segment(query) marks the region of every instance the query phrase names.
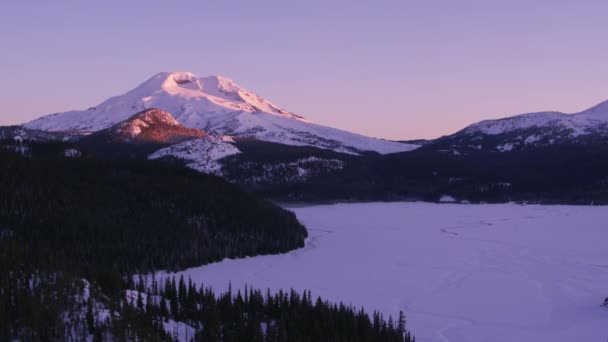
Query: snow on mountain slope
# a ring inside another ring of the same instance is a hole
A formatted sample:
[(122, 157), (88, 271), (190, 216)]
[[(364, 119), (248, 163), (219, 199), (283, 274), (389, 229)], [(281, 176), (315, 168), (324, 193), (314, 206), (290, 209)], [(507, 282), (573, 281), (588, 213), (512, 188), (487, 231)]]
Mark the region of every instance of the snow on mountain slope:
[(239, 149), (232, 145), (229, 137), (224, 137), (206, 136), (201, 138), (173, 145), (159, 150), (150, 155), (148, 159), (157, 159), (165, 157), (174, 157), (186, 161), (188, 167), (201, 172), (206, 173), (220, 174), (221, 166), (220, 159), (232, 155), (240, 153)]
[(540, 128), (550, 128), (560, 130), (569, 131), (571, 136), (578, 136), (596, 132), (598, 128), (605, 128), (608, 123), (608, 101), (605, 101), (587, 110), (573, 114), (567, 114), (559, 112), (547, 112), (531, 113), (495, 120), (487, 120), (471, 125), (463, 130), (467, 133), (473, 133), (480, 132), (486, 134), (496, 135), (523, 129), (527, 129), (535, 127)]
[(454, 134), (437, 139), (425, 148), (459, 155), (464, 152), (488, 151), (505, 152), (559, 144), (602, 144), (608, 142), (608, 100), (586, 110), (572, 115), (559, 112), (541, 112), (524, 114), (496, 120), (487, 120), (473, 124)]
[(251, 137), (261, 140), (293, 145), (308, 145), (350, 153), (361, 151), (375, 151), (381, 153), (389, 153), (413, 150), (419, 146), (372, 138), (312, 123), (300, 116), (282, 109), (259, 96), (240, 87), (228, 78), (220, 76), (199, 77), (189, 72), (163, 72), (154, 76), (139, 86), (125, 94), (113, 97), (96, 106), (87, 110), (50, 114), (25, 124), (26, 127), (50, 131), (96, 131), (107, 128), (128, 118), (134, 113), (151, 108), (158, 108), (172, 114), (178, 122), (187, 127), (202, 129), (212, 134)]

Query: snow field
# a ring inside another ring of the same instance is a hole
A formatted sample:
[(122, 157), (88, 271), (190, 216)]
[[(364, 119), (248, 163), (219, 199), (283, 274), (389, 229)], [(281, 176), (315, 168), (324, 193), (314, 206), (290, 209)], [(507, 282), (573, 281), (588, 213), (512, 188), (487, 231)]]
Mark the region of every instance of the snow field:
[(519, 205), (514, 204), (475, 205), (416, 203), (358, 203), (290, 208), (309, 229), (309, 237), (304, 248), (285, 254), (224, 261), (176, 273), (223, 292), (231, 282), (233, 288), (243, 288), (246, 284), (257, 288), (311, 290), (314, 296), (365, 307), (368, 312), (375, 310), (395, 317), (401, 309), (407, 314), (409, 327), (419, 341), (605, 341), (608, 337), (608, 309), (600, 306), (608, 292), (608, 249), (605, 245), (608, 240), (608, 210), (604, 207)]

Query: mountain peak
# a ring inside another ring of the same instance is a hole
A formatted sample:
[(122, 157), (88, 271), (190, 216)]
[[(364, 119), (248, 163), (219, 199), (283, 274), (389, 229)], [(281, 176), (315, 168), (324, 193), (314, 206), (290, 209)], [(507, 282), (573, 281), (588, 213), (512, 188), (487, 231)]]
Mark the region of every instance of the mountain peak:
[(182, 90), (190, 90), (212, 95), (218, 90), (226, 92), (237, 92), (243, 89), (236, 84), (233, 80), (225, 76), (219, 75), (215, 75), (204, 77), (200, 77), (191, 72), (172, 72), (160, 72), (150, 78), (132, 91), (136, 91), (141, 89), (146, 91), (163, 90), (171, 92)]
[[(48, 115), (24, 124), (29, 128), (50, 131), (68, 131), (93, 132), (110, 129), (109, 136), (118, 136), (120, 141), (147, 141), (148, 137), (154, 141), (173, 136), (161, 132), (170, 132), (188, 127), (197, 128), (211, 134), (251, 138), (291, 145), (306, 145), (335, 150), (340, 152), (355, 153), (359, 151), (375, 151), (381, 153), (387, 153), (407, 151), (419, 146), (376, 139), (311, 123), (300, 116), (279, 107), (262, 97), (238, 85), (230, 78), (220, 75), (200, 77), (191, 72), (161, 72), (153, 76), (127, 93), (110, 98), (98, 105), (85, 110), (72, 111)], [(166, 112), (167, 114), (146, 111), (154, 108)], [(162, 127), (162, 129), (154, 129), (147, 126)], [(169, 113), (175, 117), (169, 118)]]
[(216, 89), (225, 92), (233, 93), (237, 93), (241, 91), (247, 92), (239, 86), (231, 79), (227, 77), (220, 75), (212, 75), (202, 79), (207, 89)]
[(305, 121), (302, 117), (285, 110), (275, 105), (254, 93), (239, 86), (231, 79), (225, 76), (219, 75), (200, 77), (191, 72), (161, 72), (152, 76), (144, 82), (123, 95), (115, 96), (96, 106), (84, 111), (72, 111), (45, 116), (25, 124), (29, 128), (51, 131), (96, 131), (107, 128), (130, 117), (133, 113), (142, 111), (149, 108), (158, 108), (173, 114), (176, 120), (188, 127), (194, 127), (207, 130), (215, 128), (218, 116), (226, 115), (230, 116), (240, 113), (264, 113), (295, 120)]
[(230, 83), (235, 83), (231, 78), (221, 75), (217, 74), (219, 75), (212, 75), (205, 77), (207, 79), (214, 80), (218, 82), (219, 83), (225, 83), (223, 84)]
[(578, 113), (578, 115), (582, 115), (595, 117), (599, 117), (608, 119), (608, 100), (606, 100), (582, 112)]
[(186, 71), (167, 71), (163, 72), (159, 72), (151, 78), (166, 78), (170, 77), (177, 78), (184, 78), (199, 77), (194, 74), (194, 73)]

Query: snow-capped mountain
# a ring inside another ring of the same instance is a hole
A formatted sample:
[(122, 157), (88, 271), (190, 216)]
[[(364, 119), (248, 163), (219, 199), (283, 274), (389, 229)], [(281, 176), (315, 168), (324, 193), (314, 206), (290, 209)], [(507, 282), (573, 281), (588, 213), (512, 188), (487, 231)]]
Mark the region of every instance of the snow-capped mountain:
[(143, 143), (166, 144), (174, 144), (202, 137), (207, 134), (203, 131), (198, 129), (186, 128), (177, 121), (168, 113), (158, 109), (155, 108), (142, 111), (119, 123), (90, 135), (84, 139), (91, 140), (102, 140), (107, 143)]
[(471, 125), (452, 135), (441, 138), (432, 143), (431, 148), (442, 148), (457, 153), (468, 150), (479, 150), (504, 152), (514, 150), (550, 145), (568, 143), (578, 144), (583, 143), (603, 143), (608, 142), (608, 100), (576, 114), (567, 114), (560, 112), (543, 112), (523, 114), (495, 120), (486, 120)]
[(128, 118), (135, 113), (152, 108), (158, 108), (172, 114), (178, 122), (187, 127), (202, 129), (211, 134), (253, 138), (261, 140), (291, 145), (307, 145), (355, 154), (360, 151), (375, 151), (383, 154), (413, 150), (419, 146), (372, 138), (341, 130), (315, 124), (298, 115), (282, 109), (259, 96), (238, 86), (235, 82), (225, 77), (219, 76), (200, 77), (188, 72), (163, 72), (154, 76), (125, 94), (113, 97), (94, 107), (84, 110), (51, 114), (24, 124), (29, 128), (51, 131), (98, 131), (109, 127)]

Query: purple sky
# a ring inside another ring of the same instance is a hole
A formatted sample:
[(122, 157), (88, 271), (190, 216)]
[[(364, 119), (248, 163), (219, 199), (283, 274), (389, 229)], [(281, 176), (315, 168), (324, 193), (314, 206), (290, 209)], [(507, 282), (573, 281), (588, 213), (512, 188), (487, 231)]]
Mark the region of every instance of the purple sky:
[(93, 106), (111, 96), (124, 93), (159, 71), (191, 71), (199, 75), (222, 74), (275, 103), (319, 123), (378, 137), (397, 139), (431, 138), (450, 133), (479, 120), (542, 110), (580, 111), (608, 98), (608, 1), (464, 1), (155, 1), (91, 1), (1, 1), (0, 6), (0, 101), (2, 107), (0, 125), (24, 122), (44, 114)]

